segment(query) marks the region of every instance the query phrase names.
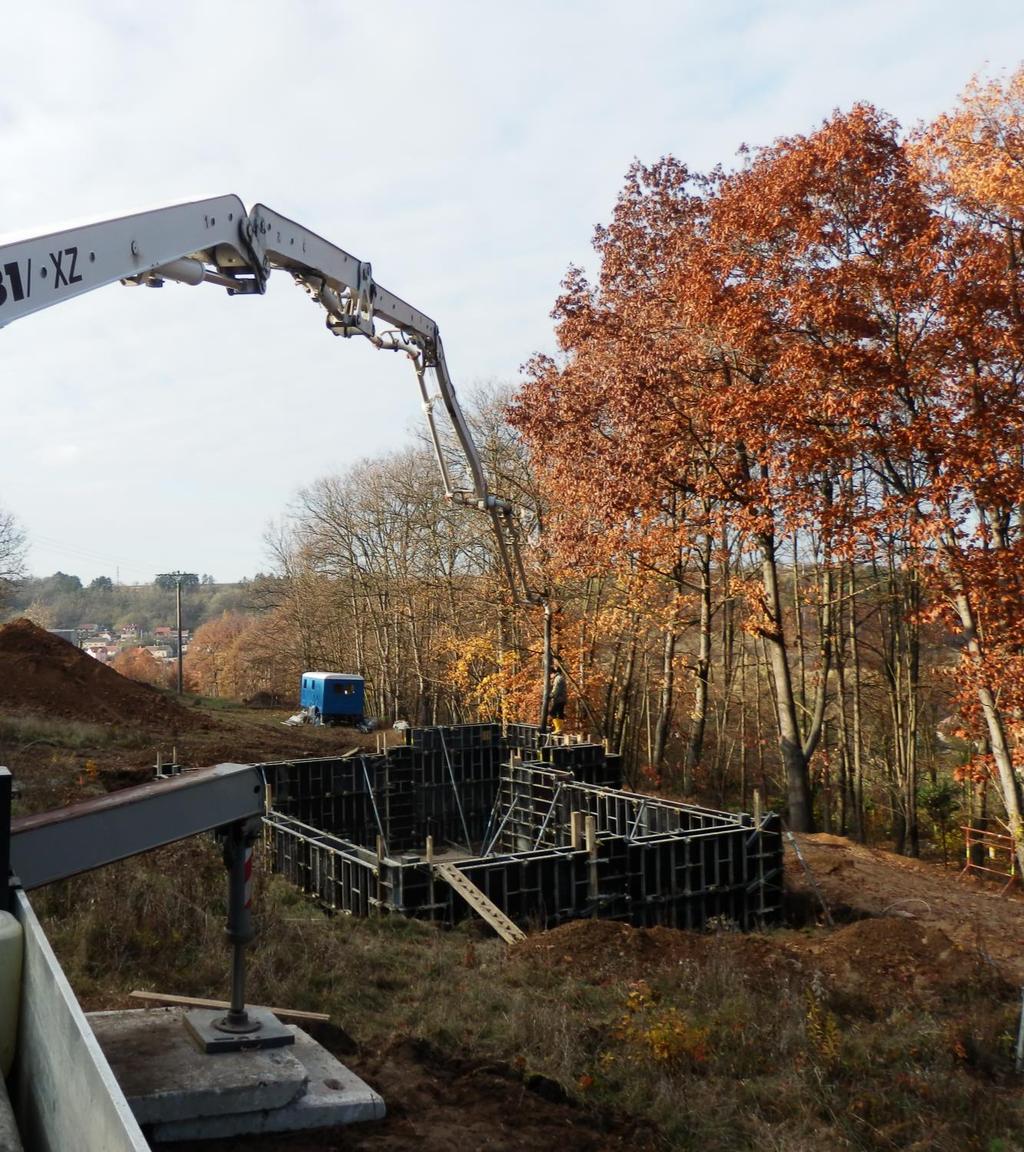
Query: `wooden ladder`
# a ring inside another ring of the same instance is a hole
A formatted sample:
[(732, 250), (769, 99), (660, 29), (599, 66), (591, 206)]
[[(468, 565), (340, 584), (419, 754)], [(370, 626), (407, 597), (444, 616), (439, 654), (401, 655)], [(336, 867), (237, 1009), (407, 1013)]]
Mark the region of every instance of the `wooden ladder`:
[(526, 939), (525, 933), (512, 921), (462, 872), (455, 865), (448, 863), (435, 864), (435, 870), (495, 931), (505, 942), (511, 944)]

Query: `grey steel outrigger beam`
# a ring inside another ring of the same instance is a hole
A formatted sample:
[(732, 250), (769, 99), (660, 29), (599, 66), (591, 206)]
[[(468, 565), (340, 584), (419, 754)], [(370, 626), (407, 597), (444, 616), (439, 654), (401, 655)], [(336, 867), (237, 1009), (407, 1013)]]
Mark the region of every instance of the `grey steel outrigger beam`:
[[(374, 282), (371, 266), (260, 203), (248, 212), (238, 196), (229, 195), (163, 207), (117, 218), (82, 223), (32, 237), (0, 237), (0, 326), (110, 283), (160, 286), (168, 280), (195, 286), (206, 282), (226, 289), (230, 295), (262, 294), (273, 270), (288, 271), (326, 312), (328, 329), (337, 335), (366, 337), (378, 348), (406, 353), (415, 367), (434, 451), (447, 499), (489, 514), (503, 569), (515, 599), (544, 605), (546, 596), (531, 588), (522, 557), (518, 518), (511, 503), (491, 493), (479, 453), (455, 393), (436, 322)], [(433, 372), (441, 399), (463, 453), (472, 485), (470, 491), (455, 489), (444, 456), (425, 379), (427, 369)], [(382, 321), (391, 327), (378, 334), (374, 320)]]
[(266, 786), (261, 769), (253, 765), (223, 764), (163, 780), (125, 789), (59, 809), (14, 819), (10, 824), (10, 862), (16, 884), (28, 891), (205, 832), (215, 830), (222, 845), (228, 876), (228, 911), (226, 934), (232, 949), (231, 1001), (228, 1012), (199, 1010), (186, 1014), (186, 1025), (203, 1051), (212, 1052), (283, 1046), (293, 1043), (295, 1037), (268, 1009), (245, 1006), (245, 950), (253, 937), (251, 917), (251, 855), (265, 809)]

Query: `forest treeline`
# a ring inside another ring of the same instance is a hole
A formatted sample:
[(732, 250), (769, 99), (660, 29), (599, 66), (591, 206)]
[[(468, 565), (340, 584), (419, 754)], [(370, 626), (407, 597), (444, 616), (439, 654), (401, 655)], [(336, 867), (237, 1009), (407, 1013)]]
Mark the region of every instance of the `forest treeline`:
[[(820, 828), (893, 841), (915, 854), (925, 833), (942, 841), (959, 820), (1003, 819), (1024, 862), (1020, 773), (1024, 716), (1024, 316), (1024, 70), (1004, 80), (970, 85), (953, 111), (909, 133), (868, 104), (835, 114), (814, 131), (745, 152), (736, 170), (697, 174), (672, 157), (632, 168), (609, 223), (596, 231), (597, 279), (571, 268), (555, 310), (559, 353), (533, 359), (520, 389), (477, 396), (472, 421), (495, 489), (522, 509), (531, 580), (551, 596), (554, 650), (570, 678), (569, 726), (624, 752), (629, 779), (717, 805), (750, 805), (755, 788), (798, 829)], [(514, 602), (502, 579), (486, 517), (445, 502), (427, 448), (417, 445), (310, 483), (269, 538), (275, 571), (247, 589), (250, 611), (228, 611), (198, 629), (186, 662), (191, 684), (202, 693), (294, 699), (299, 672), (312, 667), (365, 674), (370, 710), (386, 721), (537, 720), (540, 711), (542, 624), (539, 610)]]
[[(65, 630), (112, 630), (116, 633), (131, 628), (142, 634), (151, 633), (155, 627), (175, 625), (176, 620), (176, 593), (174, 580), (157, 576), (152, 584), (128, 585), (116, 583), (108, 576), (99, 576), (85, 584), (77, 575), (58, 572), (46, 577), (21, 576), (10, 582), (0, 599), (1, 619), (28, 617), (42, 627)], [(211, 576), (196, 576), (185, 584), (182, 600), (182, 624), (191, 631), (209, 619), (231, 611), (245, 611), (251, 606), (250, 581), (233, 584), (217, 584)]]

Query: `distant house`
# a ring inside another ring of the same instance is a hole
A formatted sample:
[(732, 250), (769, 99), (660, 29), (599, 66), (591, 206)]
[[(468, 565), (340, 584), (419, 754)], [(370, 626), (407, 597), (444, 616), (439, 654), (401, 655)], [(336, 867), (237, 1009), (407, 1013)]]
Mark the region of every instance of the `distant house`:
[(161, 645), (151, 645), (145, 647), (145, 651), (149, 652), (153, 657), (159, 660), (170, 660), (172, 657), (172, 650), (169, 646)]
[(171, 626), (157, 626), (153, 631), (155, 636), (160, 637), (169, 637), (173, 634), (174, 630)]

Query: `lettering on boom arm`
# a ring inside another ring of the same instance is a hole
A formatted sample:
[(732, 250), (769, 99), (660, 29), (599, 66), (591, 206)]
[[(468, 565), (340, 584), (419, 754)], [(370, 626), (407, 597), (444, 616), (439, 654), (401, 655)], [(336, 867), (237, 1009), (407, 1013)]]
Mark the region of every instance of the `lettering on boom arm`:
[[(76, 272), (78, 251), (77, 247), (70, 247), (54, 253), (50, 253), (49, 258), (54, 270), (55, 275), (53, 287), (57, 288), (81, 281), (82, 276)], [(66, 257), (70, 269), (65, 274), (64, 263)]]
[[(32, 258), (28, 257), (23, 262), (11, 261), (0, 266), (0, 308), (9, 301), (19, 302), (30, 297), (32, 293)], [(78, 246), (71, 246), (48, 254), (49, 265), (44, 264), (38, 273), (40, 279), (47, 280), (49, 271), (53, 273), (51, 286), (53, 290), (79, 283), (83, 277), (77, 270), (78, 258)]]

